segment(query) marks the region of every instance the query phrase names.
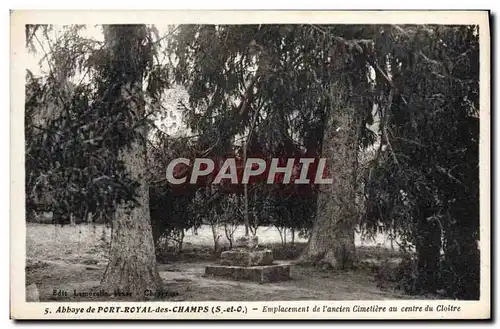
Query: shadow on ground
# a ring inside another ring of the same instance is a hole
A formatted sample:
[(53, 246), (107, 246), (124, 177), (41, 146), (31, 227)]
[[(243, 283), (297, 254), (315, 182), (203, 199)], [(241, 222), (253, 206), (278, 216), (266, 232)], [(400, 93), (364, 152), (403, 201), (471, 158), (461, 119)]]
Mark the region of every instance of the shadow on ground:
[[(303, 300), (371, 300), (424, 298), (405, 295), (391, 288), (383, 289), (376, 281), (372, 266), (362, 266), (352, 271), (336, 271), (320, 267), (308, 267), (293, 265), (291, 272), (292, 280), (283, 282), (262, 284), (249, 282), (240, 282), (204, 277), (205, 266), (212, 264), (218, 260), (209, 246), (192, 245), (181, 254), (168, 252), (158, 255), (159, 269), (166, 290), (172, 294), (161, 300), (180, 301), (235, 301), (239, 300), (252, 301)], [(105, 243), (101, 243), (103, 233), (99, 230), (87, 231), (79, 230), (78, 237), (67, 235), (70, 233), (46, 227), (33, 226), (28, 228), (26, 274), (26, 286), (36, 285), (41, 301), (110, 301), (112, 297), (88, 296), (87, 293), (99, 293), (100, 280), (107, 265), (106, 253), (104, 249)], [(391, 259), (394, 255), (384, 247), (358, 247), (358, 253), (364, 260), (376, 263), (384, 259)], [(296, 258), (305, 244), (297, 243), (293, 248), (282, 248), (280, 244), (267, 244), (273, 249), (275, 259), (289, 261)], [(40, 234), (42, 230), (50, 230), (49, 234)]]

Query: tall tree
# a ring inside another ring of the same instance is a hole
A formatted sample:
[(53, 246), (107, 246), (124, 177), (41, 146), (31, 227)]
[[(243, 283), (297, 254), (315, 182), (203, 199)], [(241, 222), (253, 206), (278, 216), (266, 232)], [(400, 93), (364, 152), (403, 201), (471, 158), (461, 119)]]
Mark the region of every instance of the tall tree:
[(390, 233), (396, 233), (407, 256), (414, 266), (409, 266), (408, 275), (401, 279), (401, 286), (409, 292), (415, 293), (444, 291), (445, 297), (475, 299), (479, 298), (479, 196), (478, 150), (479, 142), (479, 43), (477, 26), (408, 26), (403, 28), (395, 26), (386, 28), (380, 44), (385, 46), (386, 61), (394, 86), (391, 100), (384, 109), (381, 122), (382, 143), (368, 171), (365, 191), (367, 196), (366, 213), (362, 223), (371, 230), (381, 227)]
[(142, 84), (145, 74), (146, 66), (148, 62), (147, 35), (146, 27), (141, 25), (110, 25), (104, 27), (105, 44), (109, 54), (109, 59), (102, 82), (106, 85), (103, 96), (109, 100), (106, 106), (119, 108), (124, 115), (122, 123), (125, 129), (130, 130), (134, 127), (129, 143), (119, 150), (118, 157), (123, 162), (125, 171), (137, 184), (135, 191), (135, 203), (127, 202), (118, 204), (112, 223), (110, 258), (102, 282), (103, 286), (109, 291), (118, 290), (129, 293), (137, 299), (143, 299), (145, 289), (156, 291), (162, 287), (162, 282), (158, 272), (155, 255), (155, 249), (151, 227), (149, 204), (149, 189), (146, 179), (146, 147), (147, 129), (143, 119), (145, 115), (145, 107)]
[(369, 49), (363, 43), (335, 37), (329, 53), (332, 62), (327, 66), (336, 74), (332, 75), (329, 87), (331, 105), (327, 110), (322, 147), (321, 157), (327, 160), (326, 172), (332, 179), (333, 184), (319, 185), (316, 217), (308, 245), (298, 260), (309, 264), (309, 262), (326, 264), (335, 268), (346, 269), (352, 267), (356, 259), (355, 250), (354, 232), (358, 221), (358, 213), (356, 205), (358, 154), (362, 123), (366, 96), (370, 91), (368, 79), (367, 53)]
[(66, 214), (78, 214), (81, 210), (104, 213), (109, 221), (112, 217), (112, 240), (110, 252), (110, 261), (103, 277), (102, 285), (111, 292), (118, 290), (130, 294), (136, 299), (143, 299), (145, 289), (160, 290), (162, 284), (156, 265), (150, 217), (146, 161), (146, 141), (148, 130), (149, 117), (161, 108), (162, 94), (168, 86), (165, 78), (166, 66), (161, 63), (158, 50), (165, 38), (159, 36), (156, 28), (139, 25), (116, 25), (104, 27), (104, 42), (84, 37), (78, 32), (86, 26), (64, 26), (53, 33), (54, 26), (26, 26), (27, 46), (36, 51), (35, 47), (44, 52), (42, 60), (48, 67), (48, 73), (42, 70), (40, 78), (28, 72), (27, 77), (25, 130), (26, 134), (26, 171), (31, 173), (26, 182), (27, 207), (36, 208), (37, 191), (40, 187), (52, 196), (49, 201), (52, 210)]
[(308, 248), (301, 260), (326, 261), (335, 266), (346, 267), (354, 259), (354, 232), (357, 216), (354, 210), (356, 161), (365, 95), (370, 92), (367, 88), (367, 62), (364, 56), (366, 49), (348, 39), (362, 38), (365, 33), (373, 32), (373, 28), (361, 26), (346, 27), (338, 26), (319, 27), (307, 25), (261, 25), (257, 26), (184, 26), (179, 29), (172, 49), (179, 59), (177, 71), (191, 96), (191, 106), (203, 110), (194, 117), (197, 128), (216, 143), (243, 132), (251, 125), (254, 129), (252, 145), (257, 144), (260, 154), (289, 157), (298, 154), (297, 150), (312, 157), (320, 155), (327, 158), (329, 172), (335, 176), (334, 184), (325, 188), (327, 193), (319, 193), (317, 219)]

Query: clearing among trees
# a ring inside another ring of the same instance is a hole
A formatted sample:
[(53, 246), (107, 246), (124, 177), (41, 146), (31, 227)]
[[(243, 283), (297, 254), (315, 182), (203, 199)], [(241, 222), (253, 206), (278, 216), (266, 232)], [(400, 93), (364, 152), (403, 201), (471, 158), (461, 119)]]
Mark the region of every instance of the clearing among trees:
[[(256, 301), (291, 300), (361, 300), (437, 298), (431, 295), (417, 296), (410, 296), (395, 288), (397, 283), (388, 273), (395, 276), (394, 268), (399, 256), (397, 251), (391, 252), (389, 242), (380, 237), (377, 241), (361, 241), (357, 236), (358, 252), (365, 262), (360, 268), (348, 273), (322, 268), (292, 266), (292, 281), (269, 284), (264, 284), (207, 278), (203, 277), (205, 266), (213, 264), (218, 258), (213, 253), (211, 230), (208, 226), (198, 228), (198, 235), (187, 231), (184, 251), (180, 256), (176, 250), (170, 251), (166, 250), (158, 256), (158, 270), (166, 288), (166, 293), (156, 300), (184, 301), (209, 300), (235, 301), (240, 300)], [(105, 270), (109, 256), (107, 246), (110, 240), (110, 230), (103, 225), (89, 225), (57, 227), (53, 225), (28, 224), (27, 233), (27, 286), (36, 284), (40, 297), (40, 301), (65, 301), (110, 300), (105, 296), (100, 296), (100, 280)], [(278, 259), (291, 262), (304, 248), (306, 240), (297, 238), (296, 245), (283, 247), (277, 229), (262, 227), (259, 235), (265, 245), (270, 247)], [(228, 247), (227, 240), (220, 243)], [(243, 233), (245, 228), (240, 227), (239, 231)], [(67, 296), (59, 293), (63, 291), (67, 292)]]

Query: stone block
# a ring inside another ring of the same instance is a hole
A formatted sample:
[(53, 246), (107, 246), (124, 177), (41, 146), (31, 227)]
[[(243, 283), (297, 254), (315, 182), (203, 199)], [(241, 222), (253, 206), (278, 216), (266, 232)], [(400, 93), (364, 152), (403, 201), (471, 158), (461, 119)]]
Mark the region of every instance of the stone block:
[(205, 276), (209, 276), (238, 281), (251, 281), (260, 283), (264, 283), (284, 281), (291, 279), (290, 270), (291, 265), (287, 264), (273, 264), (275, 265), (257, 266), (248, 267), (236, 266), (212, 265), (205, 268)]
[(267, 265), (271, 265), (273, 261), (273, 252), (270, 250), (229, 250), (221, 253), (220, 265), (243, 266), (252, 266)]
[(40, 300), (39, 292), (36, 284), (33, 283), (26, 287), (26, 302), (39, 302)]
[(237, 238), (235, 242), (235, 247), (238, 248), (249, 249), (253, 249), (257, 248), (258, 244), (258, 237), (256, 236), (243, 236), (238, 238)]

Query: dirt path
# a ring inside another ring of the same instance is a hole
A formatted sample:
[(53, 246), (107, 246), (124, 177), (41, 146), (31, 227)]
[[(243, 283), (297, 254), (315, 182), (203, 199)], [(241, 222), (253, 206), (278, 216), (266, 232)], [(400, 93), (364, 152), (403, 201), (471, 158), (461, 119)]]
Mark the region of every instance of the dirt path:
[(394, 292), (386, 292), (379, 289), (367, 273), (349, 272), (333, 272), (310, 267), (292, 266), (291, 275), (293, 279), (285, 282), (261, 284), (249, 282), (239, 282), (203, 277), (205, 266), (211, 263), (184, 263), (186, 264), (165, 265), (161, 266), (161, 274), (170, 288), (181, 293), (177, 300), (207, 300), (230, 301), (240, 300), (255, 301), (264, 300), (268, 301), (287, 300), (370, 300), (393, 299), (408, 299), (412, 297)]
[[(369, 273), (363, 272), (339, 272), (323, 271), (319, 269), (297, 266), (293, 266), (291, 273), (293, 280), (284, 282), (261, 284), (249, 282), (238, 282), (214, 278), (207, 278), (203, 276), (205, 267), (210, 262), (181, 262), (173, 264), (159, 265), (160, 274), (164, 281), (166, 289), (170, 292), (176, 292), (177, 296), (165, 298), (165, 300), (180, 301), (223, 301), (246, 300), (250, 301), (267, 300), (357, 300), (404, 299), (412, 298), (396, 292), (383, 291), (377, 287)], [(66, 301), (109, 300), (109, 298), (74, 296), (74, 291), (86, 293), (99, 291), (99, 281), (105, 268), (101, 265), (72, 264), (61, 261), (40, 261), (38, 267), (33, 267), (27, 271), (27, 285), (34, 283), (38, 286), (41, 301)], [(67, 292), (67, 296), (58, 293), (63, 291)]]
[[(159, 269), (167, 290), (176, 294), (167, 299), (183, 301), (220, 300), (228, 301), (241, 300), (255, 301), (260, 300), (363, 300), (386, 299), (409, 299), (414, 298), (397, 292), (380, 290), (374, 279), (374, 274), (369, 270), (360, 269), (350, 272), (334, 272), (317, 268), (293, 266), (291, 273), (293, 280), (285, 282), (262, 284), (247, 282), (239, 282), (203, 277), (205, 266), (214, 263), (210, 241), (210, 237), (207, 232), (189, 236), (190, 250), (186, 250), (180, 259), (172, 259), (168, 257), (160, 262), (169, 264), (159, 264)], [(102, 297), (74, 296), (74, 291), (85, 293), (100, 291), (99, 284), (107, 263), (107, 244), (109, 240), (109, 233), (106, 228), (87, 225), (58, 227), (51, 225), (27, 225), (27, 246), (26, 285), (36, 284), (42, 301), (58, 300), (63, 301), (110, 300), (110, 297)], [(368, 253), (363, 252), (362, 246), (358, 246), (360, 257), (367, 260), (375, 256), (380, 262), (387, 250), (380, 246)], [(263, 230), (263, 236), (269, 242), (280, 243), (279, 235), (271, 230)], [(276, 260), (295, 259), (289, 255), (279, 254), (279, 248), (274, 251)], [(61, 292), (67, 292), (67, 296), (63, 296)]]

